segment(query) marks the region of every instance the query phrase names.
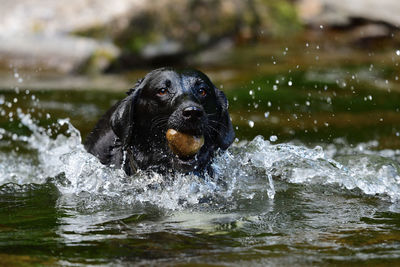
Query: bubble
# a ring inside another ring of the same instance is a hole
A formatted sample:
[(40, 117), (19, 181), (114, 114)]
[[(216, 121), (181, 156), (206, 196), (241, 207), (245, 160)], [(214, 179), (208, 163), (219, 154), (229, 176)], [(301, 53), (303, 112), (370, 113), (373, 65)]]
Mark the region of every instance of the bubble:
[(293, 84), (293, 82), (292, 81), (288, 81), (288, 86), (292, 86)]
[(396, 50), (396, 55), (399, 56), (400, 56), (400, 50)]
[(270, 114), (270, 112), (265, 112), (264, 115), (265, 118), (268, 118)]
[(248, 122), (249, 127), (252, 128), (253, 128), (255, 124), (254, 121), (250, 120)]
[(278, 137), (275, 135), (271, 135), (273, 136), (270, 136), (269, 140), (272, 142), (274, 142), (278, 140)]
[(326, 100), (328, 104), (332, 104), (332, 99), (329, 97), (328, 96)]

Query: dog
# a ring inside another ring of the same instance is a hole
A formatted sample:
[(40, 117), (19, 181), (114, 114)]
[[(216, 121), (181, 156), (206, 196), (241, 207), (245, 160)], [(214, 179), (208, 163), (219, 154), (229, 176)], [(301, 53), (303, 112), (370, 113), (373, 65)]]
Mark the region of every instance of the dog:
[[(177, 172), (203, 175), (207, 173), (212, 175), (211, 161), (218, 151), (224, 151), (233, 143), (235, 135), (228, 111), (228, 102), (225, 94), (216, 87), (205, 74), (197, 70), (177, 70), (170, 68), (160, 68), (150, 72), (136, 83), (134, 87), (127, 92), (127, 97), (118, 102), (103, 115), (89, 134), (84, 143), (85, 149), (99, 159), (102, 164), (116, 168), (122, 168), (129, 176), (140, 170), (149, 170), (161, 173)], [(192, 143), (185, 146), (185, 142)]]

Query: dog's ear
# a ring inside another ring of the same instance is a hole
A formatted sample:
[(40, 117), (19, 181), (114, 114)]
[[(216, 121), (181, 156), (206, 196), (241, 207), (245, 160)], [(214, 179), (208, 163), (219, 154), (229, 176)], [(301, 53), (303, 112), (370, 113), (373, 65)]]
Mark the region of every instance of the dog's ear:
[(215, 87), (216, 96), (221, 107), (220, 120), (221, 123), (219, 129), (217, 140), (219, 147), (224, 150), (228, 148), (233, 142), (235, 137), (235, 133), (233, 129), (232, 123), (228, 112), (228, 102), (226, 97), (224, 93), (218, 89), (216, 88)]
[(144, 83), (143, 78), (136, 83), (134, 87), (127, 92), (128, 96), (117, 104), (115, 109), (110, 118), (110, 124), (112, 129), (124, 146), (128, 145), (132, 139), (135, 126), (135, 106), (137, 103)]

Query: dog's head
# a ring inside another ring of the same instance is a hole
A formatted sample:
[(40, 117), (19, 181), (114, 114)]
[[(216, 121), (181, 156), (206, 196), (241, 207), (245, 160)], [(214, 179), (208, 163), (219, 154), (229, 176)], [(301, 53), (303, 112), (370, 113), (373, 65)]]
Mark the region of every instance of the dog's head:
[(220, 149), (225, 150), (230, 146), (234, 139), (234, 132), (228, 112), (228, 104), (224, 93), (216, 88), (205, 74), (194, 70), (177, 71), (172, 69), (163, 68), (152, 71), (137, 83), (135, 87), (128, 92), (128, 97), (123, 100), (111, 116), (111, 127), (126, 148), (131, 149), (135, 160), (140, 168), (174, 169), (182, 172), (199, 171), (206, 168), (216, 150)]

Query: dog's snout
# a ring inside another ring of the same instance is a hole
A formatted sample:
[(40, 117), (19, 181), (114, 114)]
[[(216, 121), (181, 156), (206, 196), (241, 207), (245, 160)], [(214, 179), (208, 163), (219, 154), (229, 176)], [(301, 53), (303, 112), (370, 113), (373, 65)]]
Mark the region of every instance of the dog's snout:
[(190, 119), (190, 118), (197, 119), (202, 117), (204, 113), (204, 112), (201, 108), (194, 106), (190, 106), (183, 109), (182, 114), (185, 118)]

